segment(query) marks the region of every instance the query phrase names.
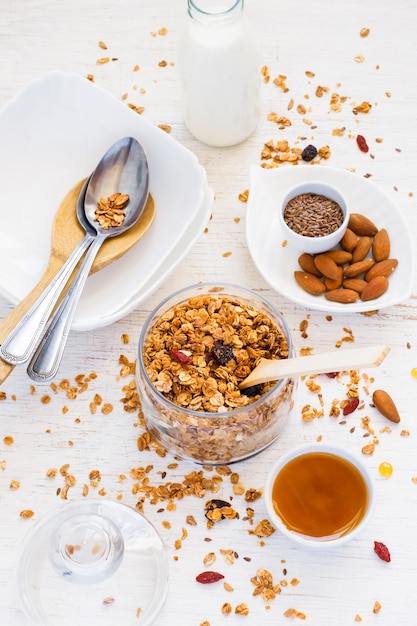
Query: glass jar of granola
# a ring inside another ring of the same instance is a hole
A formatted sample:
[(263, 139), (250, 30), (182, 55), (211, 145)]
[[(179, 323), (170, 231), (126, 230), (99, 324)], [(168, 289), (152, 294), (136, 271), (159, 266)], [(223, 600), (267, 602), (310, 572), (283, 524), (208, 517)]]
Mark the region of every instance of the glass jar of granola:
[(288, 420), (293, 404), (295, 381), (287, 378), (240, 391), (239, 384), (252, 370), (261, 358), (287, 358), (293, 356), (292, 340), (286, 322), (272, 305), (253, 291), (233, 285), (213, 283), (195, 285), (182, 290), (164, 300), (150, 315), (144, 325), (139, 342), (137, 369), (137, 385), (144, 415), (149, 431), (159, 444), (182, 457), (204, 464), (224, 464), (244, 459), (262, 450), (273, 442), (282, 432)]

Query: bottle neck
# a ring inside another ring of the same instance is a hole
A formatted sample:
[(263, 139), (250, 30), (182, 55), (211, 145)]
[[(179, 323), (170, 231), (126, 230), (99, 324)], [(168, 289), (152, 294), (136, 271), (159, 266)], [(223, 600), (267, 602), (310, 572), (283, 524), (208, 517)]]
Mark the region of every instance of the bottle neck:
[(214, 25), (226, 24), (237, 20), (242, 14), (244, 6), (244, 0), (188, 0), (188, 12), (191, 18), (201, 23), (209, 26)]

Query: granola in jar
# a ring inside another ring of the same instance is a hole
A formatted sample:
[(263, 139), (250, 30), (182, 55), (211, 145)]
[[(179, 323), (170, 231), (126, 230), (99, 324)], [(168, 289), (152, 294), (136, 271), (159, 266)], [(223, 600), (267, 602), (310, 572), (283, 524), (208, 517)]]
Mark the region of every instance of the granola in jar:
[(241, 391), (238, 384), (249, 375), (261, 358), (281, 359), (292, 354), (292, 342), (286, 323), (274, 308), (254, 292), (235, 286), (213, 284), (209, 285), (196, 285), (170, 297), (151, 314), (142, 332), (139, 347), (138, 388), (149, 429), (165, 447), (197, 462), (214, 464), (234, 461), (252, 455), (269, 445), (281, 432), (291, 408), (294, 381), (287, 379), (275, 383), (271, 382)]

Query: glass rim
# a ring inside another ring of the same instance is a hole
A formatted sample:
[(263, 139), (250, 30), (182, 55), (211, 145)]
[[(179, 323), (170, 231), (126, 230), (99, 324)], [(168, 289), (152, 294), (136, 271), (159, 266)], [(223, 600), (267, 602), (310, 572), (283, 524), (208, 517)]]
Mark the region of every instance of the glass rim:
[(229, 16), (233, 12), (241, 5), (242, 10), (244, 5), (244, 0), (235, 0), (229, 8), (213, 12), (205, 9), (199, 6), (200, 0), (188, 0), (188, 6), (189, 10), (195, 10), (199, 14), (203, 16), (208, 16), (216, 18), (221, 17)]
[[(150, 326), (150, 322), (158, 312), (169, 301), (182, 293), (192, 290), (203, 289), (211, 287), (218, 287), (229, 288), (230, 292), (221, 292), (227, 295), (234, 295), (233, 289), (245, 291), (250, 296), (257, 298), (264, 304), (271, 309), (278, 320), (282, 323), (288, 346), (288, 353), (292, 355), (294, 350), (291, 333), (288, 325), (282, 314), (278, 310), (270, 301), (255, 292), (249, 288), (230, 283), (220, 282), (207, 282), (203, 283), (196, 283), (180, 289), (164, 298), (151, 312), (146, 319), (143, 325), (138, 344), (138, 362), (139, 368), (152, 391), (169, 410), (180, 411), (190, 416), (198, 418), (211, 419), (228, 418), (239, 414), (243, 412), (256, 409), (266, 401), (279, 387), (283, 387), (285, 383), (295, 379), (290, 377), (277, 380), (270, 390), (263, 394), (259, 399), (244, 406), (222, 412), (212, 412), (193, 410), (179, 405), (164, 396), (155, 386), (150, 379), (143, 360), (143, 351), (144, 341)], [(176, 305), (187, 300), (185, 299), (178, 299)]]
[[(146, 624), (151, 624), (156, 620), (165, 603), (169, 589), (169, 565), (168, 556), (164, 542), (155, 525), (140, 511), (128, 504), (117, 500), (94, 496), (83, 500), (75, 499), (55, 506), (38, 520), (34, 526), (28, 530), (21, 543), (15, 574), (18, 598), (23, 612), (32, 624), (56, 624), (57, 615), (51, 615), (40, 594), (41, 588), (39, 584), (35, 585), (32, 575), (40, 577), (43, 563), (47, 563), (47, 553), (50, 548), (50, 536), (61, 523), (77, 514), (86, 515), (98, 515), (116, 524), (122, 533), (125, 543), (129, 543), (129, 529), (126, 521), (136, 524), (134, 529), (143, 533), (146, 554), (136, 561), (137, 568), (141, 567), (149, 573), (149, 565), (151, 561), (154, 588), (149, 597), (146, 597), (146, 608), (141, 616)], [(71, 589), (88, 589), (101, 582), (92, 585), (77, 583)], [(53, 571), (54, 577), (52, 585), (64, 579)], [(73, 585), (69, 581), (65, 585)], [(129, 544), (125, 549), (128, 553)], [(129, 625), (134, 623), (129, 620)], [(120, 576), (120, 572), (114, 576)]]

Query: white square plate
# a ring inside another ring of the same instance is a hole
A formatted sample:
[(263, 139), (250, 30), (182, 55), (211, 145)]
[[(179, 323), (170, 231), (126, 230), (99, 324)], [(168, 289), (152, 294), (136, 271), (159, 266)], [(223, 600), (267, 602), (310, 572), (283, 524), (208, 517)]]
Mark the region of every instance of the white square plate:
[[(335, 313), (362, 312), (389, 307), (407, 299), (411, 295), (414, 267), (414, 254), (409, 229), (398, 207), (385, 192), (369, 180), (344, 170), (322, 166), (298, 165), (272, 169), (252, 166), (250, 172), (250, 188), (246, 224), (246, 234), (249, 251), (258, 270), (271, 287), (292, 301), (309, 308)], [(313, 296), (304, 291), (294, 280), (294, 271), (299, 269), (298, 258), (303, 251), (282, 244), (285, 239), (278, 217), (278, 212), (287, 191), (295, 185), (306, 181), (319, 181), (328, 183), (338, 188), (344, 195), (351, 212), (365, 215), (373, 221), (379, 229), (386, 228), (391, 239), (391, 253), (389, 257), (398, 259), (398, 266), (390, 277), (388, 290), (376, 300), (365, 302), (360, 300), (350, 304), (343, 304), (329, 301), (323, 296)]]
[(118, 260), (89, 278), (77, 309), (73, 325), (75, 330), (86, 330), (112, 323), (130, 312), (160, 284), (183, 258), (200, 235), (209, 220), (214, 196), (207, 184), (206, 173), (193, 154), (162, 130), (148, 122), (125, 104), (78, 75), (52, 72), (31, 83), (0, 111), (0, 167), (2, 174), (2, 193), (1, 210), (3, 217), (0, 229), (0, 292), (15, 305), (36, 285), (43, 272), (49, 257), (51, 226), (56, 209), (69, 189), (81, 179), (89, 175), (110, 145), (125, 135), (133, 136), (142, 144), (148, 157), (150, 176), (150, 192), (154, 198), (156, 212), (153, 224), (136, 246)]

